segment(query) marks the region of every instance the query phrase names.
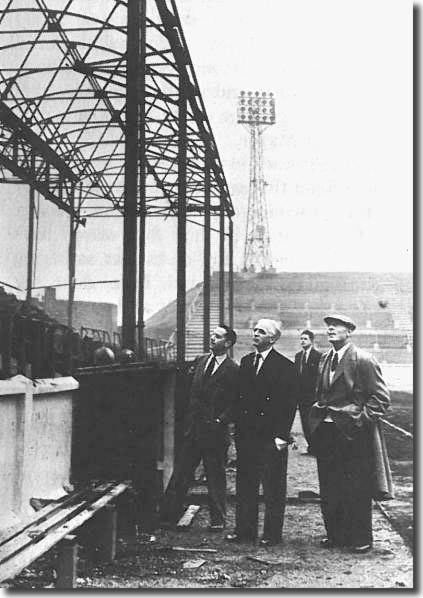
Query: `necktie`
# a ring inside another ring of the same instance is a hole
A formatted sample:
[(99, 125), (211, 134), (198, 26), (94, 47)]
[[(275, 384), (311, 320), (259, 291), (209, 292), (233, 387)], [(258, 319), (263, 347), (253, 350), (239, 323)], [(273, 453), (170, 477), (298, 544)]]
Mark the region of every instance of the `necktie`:
[(306, 356), (306, 352), (304, 350), (301, 363), (301, 373), (303, 372), (306, 366), (307, 362)]
[(208, 378), (212, 375), (216, 362), (216, 360), (214, 356), (213, 356), (204, 372), (204, 378)]
[(262, 355), (259, 353), (257, 353), (255, 357), (255, 359), (254, 366), (256, 375), (258, 374), (258, 370), (260, 365), (260, 360), (262, 359)]
[(338, 355), (335, 351), (335, 353), (332, 358), (331, 367), (331, 371), (333, 372), (335, 371), (338, 364)]

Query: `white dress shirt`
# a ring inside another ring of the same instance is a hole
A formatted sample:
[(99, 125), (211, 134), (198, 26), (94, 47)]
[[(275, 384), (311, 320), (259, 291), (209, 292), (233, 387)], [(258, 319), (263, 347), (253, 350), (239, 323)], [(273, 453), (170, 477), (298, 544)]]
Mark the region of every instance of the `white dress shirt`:
[[(330, 363), (331, 365), (333, 359), (336, 353), (338, 357), (338, 364), (339, 364), (349, 346), (349, 343), (347, 343), (337, 351), (336, 352), (333, 348), (330, 357)], [(331, 385), (335, 372), (330, 369), (329, 374), (329, 379)]]
[(213, 375), (224, 361), (227, 357), (227, 354), (225, 353), (222, 355), (215, 355), (211, 353), (205, 364), (204, 371), (205, 372), (210, 363), (213, 358), (215, 359), (215, 364), (212, 372), (211, 375)]
[(256, 354), (254, 358), (255, 360), (256, 355), (259, 354), (261, 355), (261, 360), (260, 358), (258, 366), (256, 372), (257, 373), (258, 373), (262, 367), (265, 359), (266, 359), (268, 355), (271, 351), (273, 347), (270, 347), (270, 348), (264, 351), (260, 352), (257, 351), (255, 352)]

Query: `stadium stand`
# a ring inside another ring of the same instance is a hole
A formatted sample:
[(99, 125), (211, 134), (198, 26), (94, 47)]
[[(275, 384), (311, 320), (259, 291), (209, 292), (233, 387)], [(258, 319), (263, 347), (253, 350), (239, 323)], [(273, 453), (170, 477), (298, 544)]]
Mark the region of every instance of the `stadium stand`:
[[(235, 359), (251, 350), (251, 328), (258, 317), (270, 317), (282, 321), (283, 334), (276, 347), (292, 359), (299, 346), (299, 332), (306, 327), (314, 330), (316, 334), (316, 344), (321, 351), (328, 348), (323, 318), (329, 311), (347, 313), (358, 324), (354, 336), (356, 344), (371, 352), (382, 362), (404, 364), (411, 364), (413, 355), (412, 310), (412, 273), (314, 272), (286, 273), (234, 274), (234, 326), (238, 334), (238, 341), (235, 350)], [(203, 308), (202, 286), (200, 282), (187, 293), (187, 343), (186, 358), (191, 359), (202, 352)], [(169, 338), (175, 327), (175, 301), (155, 314), (146, 324), (146, 332), (150, 337), (159, 332), (161, 338)], [(218, 276), (214, 273), (211, 283), (211, 329), (219, 323), (218, 294)]]

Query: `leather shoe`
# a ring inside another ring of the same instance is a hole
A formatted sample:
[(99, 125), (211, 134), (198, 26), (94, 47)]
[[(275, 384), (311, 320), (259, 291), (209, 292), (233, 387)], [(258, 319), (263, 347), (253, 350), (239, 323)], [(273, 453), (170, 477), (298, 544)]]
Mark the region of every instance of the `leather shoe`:
[(139, 542), (144, 544), (149, 543), (154, 543), (157, 541), (157, 537), (155, 535), (148, 533), (139, 533), (141, 534), (137, 534), (137, 539)]
[(279, 541), (274, 540), (266, 538), (262, 538), (261, 540), (260, 538), (259, 544), (260, 546), (265, 547), (273, 546), (279, 543)]
[(370, 551), (372, 548), (371, 544), (365, 544), (367, 545), (357, 546), (353, 546), (351, 550), (353, 553), (358, 554), (364, 554)]
[(332, 548), (335, 546), (334, 541), (328, 538), (327, 538), (320, 540), (320, 546), (323, 548)]
[(237, 533), (233, 532), (232, 533), (228, 533), (225, 538), (226, 541), (231, 542), (240, 542), (241, 540), (240, 536)]

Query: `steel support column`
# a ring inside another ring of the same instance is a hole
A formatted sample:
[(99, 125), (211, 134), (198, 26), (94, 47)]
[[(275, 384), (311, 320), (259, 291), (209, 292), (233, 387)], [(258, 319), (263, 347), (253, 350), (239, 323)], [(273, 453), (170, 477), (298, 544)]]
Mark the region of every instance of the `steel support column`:
[(139, 91), (139, 180), (139, 253), (138, 257), (139, 261), (138, 266), (138, 355), (140, 359), (145, 359), (144, 334), (145, 281), (146, 218), (146, 161), (145, 130), (146, 126), (145, 117), (145, 91), (146, 27), (146, 0), (141, 0), (140, 13), (140, 59), (138, 75), (141, 83)]
[[(26, 300), (30, 301), (32, 296), (33, 276), (33, 267), (34, 245), (34, 224), (35, 202), (35, 190), (34, 186), (30, 184), (29, 189), (29, 207), (28, 230), (28, 245), (27, 268), (27, 277)], [(35, 165), (35, 157), (33, 152), (31, 155), (31, 173), (34, 177)]]
[[(232, 329), (234, 325), (234, 311), (233, 307), (234, 297), (234, 292), (233, 269), (233, 222), (231, 217), (229, 220), (229, 282), (228, 294), (229, 312), (229, 325)], [(230, 355), (233, 356), (233, 348), (231, 346)]]
[(69, 328), (72, 328), (73, 322), (73, 308), (75, 288), (75, 274), (76, 252), (76, 239), (77, 221), (74, 216), (75, 202), (75, 187), (73, 186), (70, 196), (70, 204), (71, 210), (69, 218), (70, 225), (69, 228), (69, 244), (68, 267), (69, 271), (68, 290), (68, 305), (67, 324)]
[(124, 194), (123, 251), (122, 300), (122, 343), (123, 347), (136, 350), (136, 304), (137, 282), (137, 196), (139, 172), (139, 153), (138, 149), (139, 129), (139, 86), (141, 9), (143, 0), (130, 0), (127, 4), (127, 57), (126, 80), (126, 114), (125, 137), (125, 171)]
[(210, 262), (211, 235), (210, 200), (210, 166), (208, 156), (208, 152), (206, 152), (205, 160), (204, 181), (204, 246), (203, 269), (203, 349), (206, 353), (209, 349), (210, 335)]
[(219, 228), (219, 319), (220, 323), (225, 323), (225, 290), (224, 286), (225, 264), (225, 220), (224, 199), (224, 195), (220, 194), (220, 205)]
[(184, 77), (180, 75), (179, 83), (178, 122), (179, 139), (178, 140), (178, 209), (177, 232), (177, 362), (181, 363), (185, 361), (186, 338), (186, 216), (187, 212), (186, 207), (187, 159), (187, 102)]

